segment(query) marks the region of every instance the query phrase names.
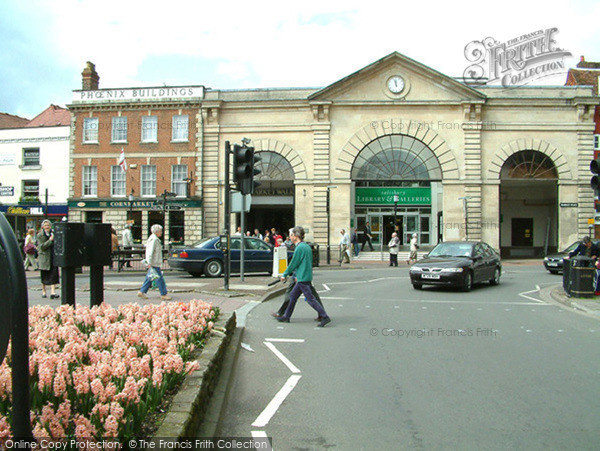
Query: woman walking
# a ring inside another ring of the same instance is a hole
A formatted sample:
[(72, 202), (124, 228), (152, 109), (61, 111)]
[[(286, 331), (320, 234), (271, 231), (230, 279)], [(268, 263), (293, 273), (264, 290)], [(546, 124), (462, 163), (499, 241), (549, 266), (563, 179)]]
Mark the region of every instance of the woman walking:
[(152, 282), (155, 281), (161, 295), (161, 299), (166, 300), (173, 299), (167, 295), (167, 289), (163, 274), (160, 268), (163, 260), (161, 237), (163, 232), (163, 227), (157, 223), (151, 226), (151, 234), (147, 241), (146, 246), (145, 259), (148, 271), (145, 279), (137, 295), (139, 298), (146, 299), (148, 298), (146, 294), (152, 285)]
[(42, 223), (42, 227), (37, 236), (38, 264), (41, 271), (42, 294), (42, 298), (47, 298), (47, 287), (49, 286), (51, 290), (50, 298), (52, 299), (59, 298), (59, 296), (55, 291), (56, 285), (59, 281), (59, 272), (58, 267), (54, 266), (53, 261), (53, 256), (54, 234), (50, 220), (44, 220)]
[(26, 272), (29, 267), (33, 267), (35, 270), (39, 270), (38, 265), (35, 259), (36, 248), (35, 246), (34, 233), (35, 233), (34, 229), (29, 229), (26, 236), (23, 249), (25, 254), (25, 259), (24, 268)]

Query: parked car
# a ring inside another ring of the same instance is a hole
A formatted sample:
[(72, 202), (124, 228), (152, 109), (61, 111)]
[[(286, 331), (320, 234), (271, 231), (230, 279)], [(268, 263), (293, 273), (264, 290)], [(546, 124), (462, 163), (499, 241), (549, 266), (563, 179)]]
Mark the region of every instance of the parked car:
[[(551, 254), (545, 257), (543, 263), (546, 270), (553, 274), (557, 274), (562, 273), (563, 269), (563, 259), (567, 257), (569, 253), (574, 251), (582, 241), (576, 241), (562, 251), (557, 253)], [(593, 244), (600, 245), (600, 240), (592, 240)]]
[(448, 285), (460, 287), (464, 291), (470, 291), (474, 283), (488, 282), (492, 285), (498, 285), (502, 268), (499, 254), (490, 246), (483, 242), (448, 241), (439, 244), (422, 259), (416, 262), (410, 269), (411, 283), (415, 289), (422, 289), (424, 284), (441, 285)]
[[(172, 249), (168, 260), (169, 266), (173, 269), (187, 272), (194, 277), (198, 277), (204, 274), (209, 277), (220, 277), (224, 271), (224, 253), (221, 247), (220, 237), (210, 237), (202, 240), (194, 245), (177, 249)], [(273, 266), (273, 246), (257, 238), (247, 237), (245, 241), (245, 262), (244, 269), (245, 273), (271, 273)], [(231, 236), (231, 273), (240, 273), (240, 252), (241, 240), (239, 236)], [(288, 257), (293, 253), (288, 252)]]

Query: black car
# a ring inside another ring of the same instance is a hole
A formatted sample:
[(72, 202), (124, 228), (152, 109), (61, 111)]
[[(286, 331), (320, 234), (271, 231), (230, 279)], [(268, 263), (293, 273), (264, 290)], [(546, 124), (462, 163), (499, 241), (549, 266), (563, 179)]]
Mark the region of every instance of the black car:
[(492, 285), (498, 285), (501, 274), (501, 262), (499, 254), (490, 246), (483, 242), (448, 241), (439, 244), (422, 259), (416, 262), (410, 269), (410, 278), (414, 289), (421, 289), (424, 284), (457, 286), (464, 291), (470, 291), (474, 283), (488, 282)]
[[(209, 277), (218, 277), (223, 274), (224, 264), (224, 253), (221, 247), (220, 237), (211, 237), (203, 240), (188, 247), (172, 249), (168, 260), (169, 266), (173, 269), (187, 272), (194, 277), (198, 277), (204, 274)], [(244, 270), (248, 273), (272, 273), (274, 246), (259, 239), (251, 237), (245, 237), (245, 261)], [(239, 236), (231, 236), (231, 267), (232, 273), (240, 273), (240, 258), (241, 240)], [(288, 251), (288, 261), (292, 252)]]
[[(549, 255), (544, 258), (544, 266), (546, 270), (553, 274), (557, 274), (563, 272), (563, 259), (568, 256), (569, 253), (574, 251), (582, 241), (577, 241), (572, 244), (562, 251)], [(597, 246), (600, 244), (600, 240), (592, 240), (593, 244)]]

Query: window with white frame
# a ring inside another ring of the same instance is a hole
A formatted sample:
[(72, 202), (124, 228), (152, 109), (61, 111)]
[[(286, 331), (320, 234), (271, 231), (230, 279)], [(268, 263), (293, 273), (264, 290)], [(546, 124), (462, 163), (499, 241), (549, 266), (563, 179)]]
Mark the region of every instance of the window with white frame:
[(40, 148), (23, 148), (23, 167), (36, 167), (40, 165)]
[(171, 191), (175, 193), (179, 197), (187, 197), (187, 165), (172, 165), (172, 184)]
[(595, 134), (594, 137), (594, 149), (596, 150), (600, 150), (600, 134)]
[(157, 131), (158, 127), (157, 120), (157, 116), (142, 116), (142, 129), (141, 142), (157, 142)]
[(84, 118), (83, 127), (83, 143), (98, 143), (98, 139), (99, 119), (97, 118)]
[(82, 175), (82, 192), (83, 196), (97, 196), (97, 166), (83, 166)]
[(39, 198), (39, 180), (22, 180), (22, 196), (25, 200), (35, 198)]
[(112, 117), (112, 136), (111, 141), (117, 143), (122, 143), (127, 142), (127, 117), (125, 116)]
[(152, 197), (156, 196), (156, 165), (141, 165), (141, 192), (142, 196)]
[(174, 115), (172, 121), (172, 141), (178, 142), (183, 142), (188, 141), (188, 129), (189, 119), (188, 115)]
[(125, 197), (126, 193), (126, 174), (123, 170), (120, 165), (112, 165), (111, 168), (111, 197)]

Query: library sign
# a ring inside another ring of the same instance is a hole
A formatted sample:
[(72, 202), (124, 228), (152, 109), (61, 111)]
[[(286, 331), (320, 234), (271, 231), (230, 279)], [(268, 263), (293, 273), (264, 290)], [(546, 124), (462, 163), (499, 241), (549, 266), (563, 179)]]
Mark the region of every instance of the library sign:
[(404, 188), (400, 187), (357, 187), (355, 190), (355, 205), (394, 205), (394, 197), (398, 195), (398, 200), (397, 204), (400, 206), (405, 205), (431, 205), (431, 187), (408, 187)]

